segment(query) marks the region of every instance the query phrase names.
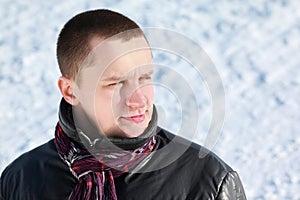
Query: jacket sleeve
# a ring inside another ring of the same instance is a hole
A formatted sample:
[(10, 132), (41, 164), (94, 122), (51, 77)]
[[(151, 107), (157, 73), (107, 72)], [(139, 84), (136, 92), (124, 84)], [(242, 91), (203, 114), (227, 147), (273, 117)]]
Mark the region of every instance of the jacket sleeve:
[(0, 178), (0, 200), (4, 200), (5, 198), (4, 199), (5, 193), (5, 188), (6, 188), (5, 184), (6, 184), (4, 180), (5, 172), (6, 172), (4, 169), (4, 173), (3, 171)]
[(17, 177), (20, 177), (20, 173), (16, 173), (15, 175), (13, 169), (12, 171), (9, 165), (2, 173), (0, 179), (0, 200), (8, 200), (23, 199), (27, 199), (25, 195), (23, 196), (25, 197), (19, 196), (21, 195), (19, 191), (17, 190), (20, 185), (22, 184), (19, 178)]
[(240, 179), (237, 173), (233, 171), (228, 173), (223, 180), (219, 189), (219, 191), (216, 200), (246, 200), (246, 196)]

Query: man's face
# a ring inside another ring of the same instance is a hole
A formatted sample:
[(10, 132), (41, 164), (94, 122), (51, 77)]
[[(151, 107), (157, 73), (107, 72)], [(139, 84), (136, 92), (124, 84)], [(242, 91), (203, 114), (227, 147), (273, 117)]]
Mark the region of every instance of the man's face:
[(76, 92), (76, 96), (79, 101), (79, 105), (93, 121), (97, 124), (101, 131), (107, 136), (127, 137), (130, 138), (140, 136), (150, 122), (153, 110), (153, 106), (154, 92), (152, 82), (152, 74), (153, 72), (151, 51), (148, 46), (144, 38), (135, 38), (128, 41), (115, 40), (99, 45), (99, 39), (94, 38), (90, 43), (93, 48), (92, 52), (86, 62), (86, 66), (82, 67), (79, 75), (78, 86)]

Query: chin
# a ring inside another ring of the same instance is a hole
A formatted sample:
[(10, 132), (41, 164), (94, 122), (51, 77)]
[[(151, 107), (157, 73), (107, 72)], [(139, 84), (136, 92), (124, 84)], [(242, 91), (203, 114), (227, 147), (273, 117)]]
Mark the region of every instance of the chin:
[(124, 130), (123, 133), (123, 137), (130, 138), (138, 137), (139, 136), (144, 132), (145, 128), (137, 128), (131, 129), (125, 128), (128, 130)]
[(124, 138), (132, 138), (140, 136), (144, 131), (146, 129), (142, 127), (137, 127), (137, 125), (136, 125), (133, 127), (126, 125), (120, 125), (122, 126), (118, 126), (118, 128), (112, 128), (104, 132), (107, 137)]
[(120, 137), (132, 138), (140, 136), (144, 131), (147, 127), (150, 121), (148, 115), (145, 120), (141, 123), (135, 123), (127, 120), (123, 118), (120, 118), (119, 120), (118, 127), (118, 131), (114, 132), (117, 133), (119, 134), (114, 134), (115, 136)]

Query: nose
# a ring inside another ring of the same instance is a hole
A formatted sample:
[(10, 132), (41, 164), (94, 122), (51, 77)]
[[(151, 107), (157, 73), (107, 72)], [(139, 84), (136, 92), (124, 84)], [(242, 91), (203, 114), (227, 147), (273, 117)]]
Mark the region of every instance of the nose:
[(130, 95), (129, 93), (129, 95), (127, 99), (126, 98), (126, 103), (128, 107), (135, 108), (142, 108), (146, 107), (147, 103), (147, 99), (146, 96), (145, 96), (140, 88), (135, 89)]

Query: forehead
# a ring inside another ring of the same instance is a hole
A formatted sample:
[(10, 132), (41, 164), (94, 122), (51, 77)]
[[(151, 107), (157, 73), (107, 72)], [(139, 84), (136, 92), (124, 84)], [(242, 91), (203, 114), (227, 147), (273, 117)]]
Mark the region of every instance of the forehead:
[(145, 73), (152, 70), (152, 59), (151, 52), (148, 50), (137, 50), (132, 52), (122, 55), (114, 60), (104, 69), (103, 73), (103, 77), (114, 75), (124, 76), (128, 75), (129, 76), (133, 74), (138, 74)]
[(81, 73), (83, 74), (87, 73), (89, 77), (97, 75), (99, 79), (103, 77), (117, 74), (122, 76), (134, 71), (137, 72), (143, 72), (152, 68), (152, 55), (151, 50), (145, 38), (141, 37), (133, 38), (124, 42), (122, 39), (114, 40), (102, 40), (99, 38), (95, 37), (90, 40), (90, 46), (92, 49), (90, 53), (84, 61), (81, 67)]

